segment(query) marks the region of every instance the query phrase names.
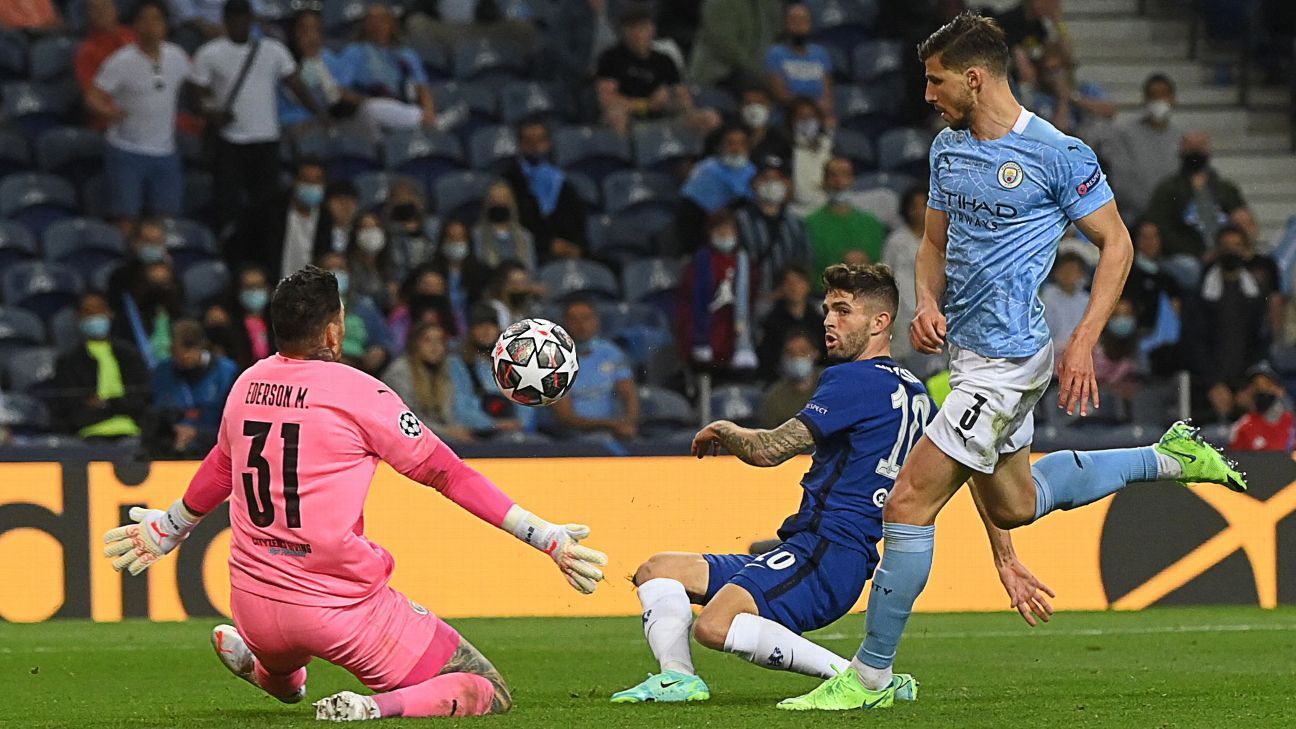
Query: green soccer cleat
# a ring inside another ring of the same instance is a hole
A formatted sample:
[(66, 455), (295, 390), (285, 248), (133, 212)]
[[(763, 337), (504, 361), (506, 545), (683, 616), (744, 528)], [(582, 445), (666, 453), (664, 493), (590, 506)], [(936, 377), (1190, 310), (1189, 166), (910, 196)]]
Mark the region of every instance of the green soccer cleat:
[(827, 680), (810, 692), (802, 696), (786, 699), (778, 703), (776, 709), (793, 711), (808, 711), (812, 710), (835, 711), (858, 709), (878, 709), (891, 707), (897, 697), (898, 676), (893, 676), (892, 682), (884, 689), (875, 691), (865, 688), (854, 668), (848, 668), (831, 679)]
[(646, 680), (634, 687), (615, 693), (611, 698), (612, 703), (679, 702), (707, 701), (710, 697), (709, 688), (703, 680), (698, 676), (675, 671), (667, 671), (662, 673), (650, 675)]
[(899, 673), (893, 674), (891, 685), (895, 690), (895, 701), (917, 701), (919, 683), (911, 674)]
[(1246, 474), (1240, 471), (1236, 462), (1224, 456), (1220, 450), (1205, 440), (1201, 434), (1200, 429), (1184, 421), (1178, 421), (1171, 426), (1154, 447), (1156, 451), (1177, 461), (1182, 466), (1182, 474), (1176, 480), (1185, 483), (1214, 483), (1223, 485), (1236, 492), (1247, 491)]

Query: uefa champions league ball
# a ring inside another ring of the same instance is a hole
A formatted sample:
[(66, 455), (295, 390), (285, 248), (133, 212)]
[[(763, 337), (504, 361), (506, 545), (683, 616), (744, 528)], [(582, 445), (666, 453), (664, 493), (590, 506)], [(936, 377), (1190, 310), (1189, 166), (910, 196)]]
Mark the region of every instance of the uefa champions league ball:
[(564, 397), (570, 389), (579, 371), (575, 342), (561, 326), (544, 319), (528, 318), (513, 324), (501, 334), (492, 351), (494, 380), (504, 396), (516, 403), (526, 406), (547, 406)]

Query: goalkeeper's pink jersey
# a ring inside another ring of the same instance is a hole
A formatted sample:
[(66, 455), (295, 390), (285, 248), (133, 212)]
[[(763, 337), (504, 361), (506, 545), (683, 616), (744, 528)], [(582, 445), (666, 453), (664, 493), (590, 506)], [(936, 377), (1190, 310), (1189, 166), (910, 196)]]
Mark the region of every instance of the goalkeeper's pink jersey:
[(298, 360), (275, 355), (254, 364), (237, 379), (225, 406), (217, 445), (207, 457), (184, 498), (190, 508), (205, 514), (229, 496), (232, 535), (230, 563), (232, 587), (272, 599), (304, 605), (339, 606), (356, 603), (385, 586), (395, 564), (390, 553), (364, 536), (363, 506), (379, 459), (411, 478), (435, 488), (487, 522), (500, 526), (513, 502), (473, 469), (467, 466), (425, 426), (383, 382), (345, 364), (314, 360)]

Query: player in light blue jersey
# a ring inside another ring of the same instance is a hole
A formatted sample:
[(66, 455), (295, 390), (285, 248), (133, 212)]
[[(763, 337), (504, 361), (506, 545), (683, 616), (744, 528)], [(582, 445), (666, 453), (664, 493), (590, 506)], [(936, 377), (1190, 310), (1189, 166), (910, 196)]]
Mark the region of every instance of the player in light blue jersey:
[(963, 13), (918, 46), (926, 71), (926, 98), (950, 126), (936, 137), (930, 152), (931, 182), (925, 232), (916, 261), (917, 308), (909, 333), (915, 350), (933, 355), (949, 344), (952, 391), (902, 466), (883, 512), (884, 553), (870, 592), (865, 640), (850, 667), (807, 695), (781, 702), (782, 709), (885, 708), (893, 703), (892, 668), (900, 636), (931, 569), (936, 515), (970, 477), (974, 499), (987, 522), (997, 562), (1015, 560), (1008, 529), (1031, 523), (1055, 509), (1069, 509), (1096, 501), (1135, 481), (1217, 482), (1245, 491), (1245, 476), (1186, 423), (1175, 423), (1156, 446), (1106, 451), (1053, 453), (1030, 465), (1034, 408), (1054, 376), (1054, 354), (1038, 291), (1051, 266), (1063, 231), (1072, 223), (1101, 250), (1087, 310), (1061, 356), (1059, 407), (1085, 415), (1100, 404), (1091, 353), (1118, 300), (1132, 260), (1132, 245), (1096, 156), (1084, 142), (1065, 135), (1018, 104), (1007, 82), (1009, 52), (998, 24), (975, 13)]

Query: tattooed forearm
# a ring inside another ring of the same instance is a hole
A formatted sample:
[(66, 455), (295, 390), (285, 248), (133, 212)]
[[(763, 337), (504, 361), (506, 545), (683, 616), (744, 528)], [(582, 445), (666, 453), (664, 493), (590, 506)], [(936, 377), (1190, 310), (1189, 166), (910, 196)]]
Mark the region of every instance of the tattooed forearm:
[(459, 645), (450, 659), (442, 669), (440, 674), (457, 673), (472, 673), (486, 678), (494, 686), (494, 697), (492, 701), (491, 713), (498, 714), (506, 713), (511, 709), (512, 701), (509, 688), (499, 672), (487, 658), (466, 639), (461, 636)]
[(804, 452), (813, 445), (813, 438), (808, 428), (799, 420), (792, 418), (774, 430), (751, 430), (728, 423), (717, 431), (717, 436), (726, 449), (747, 464), (764, 467), (777, 465), (800, 453)]

